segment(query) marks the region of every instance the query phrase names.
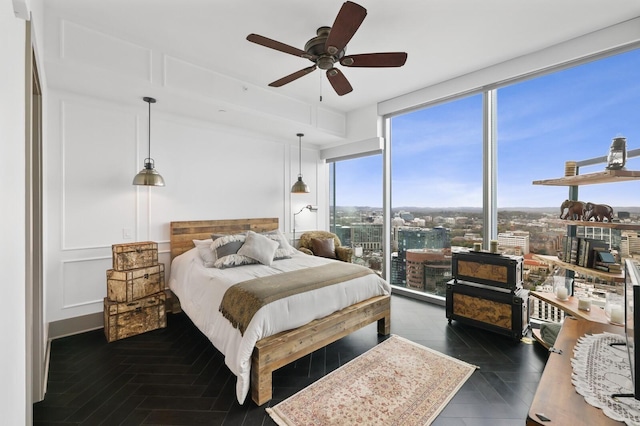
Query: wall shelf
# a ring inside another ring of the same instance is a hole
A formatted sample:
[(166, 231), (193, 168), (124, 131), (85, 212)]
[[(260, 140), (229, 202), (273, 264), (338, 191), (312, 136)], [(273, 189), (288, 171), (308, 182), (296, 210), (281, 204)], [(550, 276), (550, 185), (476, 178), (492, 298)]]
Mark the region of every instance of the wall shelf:
[(640, 224), (634, 223), (604, 222), (587, 221), (583, 221), (560, 219), (547, 222), (551, 223), (565, 226), (570, 225), (590, 227), (601, 228), (607, 228), (623, 230), (640, 230)]
[(562, 186), (575, 186), (592, 184), (613, 183), (640, 179), (640, 171), (620, 170), (606, 170), (601, 172), (550, 179), (538, 180), (531, 182), (535, 185)]
[(534, 254), (533, 257), (543, 262), (569, 270), (571, 270), (584, 275), (596, 277), (607, 281), (616, 282), (624, 282), (624, 273), (611, 273), (591, 268), (587, 268), (561, 261), (556, 256)]

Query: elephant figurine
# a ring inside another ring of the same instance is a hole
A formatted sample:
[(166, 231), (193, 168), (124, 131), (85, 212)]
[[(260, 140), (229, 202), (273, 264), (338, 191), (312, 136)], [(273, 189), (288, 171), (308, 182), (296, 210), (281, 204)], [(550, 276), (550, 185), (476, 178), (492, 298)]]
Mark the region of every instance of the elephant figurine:
[(585, 210), (585, 202), (570, 200), (566, 199), (561, 206), (561, 210), (560, 219), (575, 220), (582, 220), (584, 216)]
[(606, 217), (608, 222), (612, 222), (614, 214), (612, 207), (608, 205), (604, 204), (599, 204), (588, 202), (585, 204), (584, 215), (584, 220), (589, 222), (592, 218), (597, 222), (603, 222)]

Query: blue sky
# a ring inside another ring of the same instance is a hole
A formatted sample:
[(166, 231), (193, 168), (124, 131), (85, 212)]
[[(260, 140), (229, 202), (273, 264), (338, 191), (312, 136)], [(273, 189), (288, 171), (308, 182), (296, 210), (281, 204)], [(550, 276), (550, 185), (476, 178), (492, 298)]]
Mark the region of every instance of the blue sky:
[[(539, 207), (558, 206), (568, 196), (568, 188), (532, 185), (533, 180), (562, 177), (566, 160), (583, 160), (606, 155), (613, 137), (626, 136), (628, 150), (640, 148), (640, 50), (635, 50), (498, 89), (498, 207)], [(392, 206), (459, 207), (482, 207), (482, 96), (476, 95), (396, 117), (392, 121)], [(336, 205), (381, 206), (381, 155), (337, 164), (338, 189)], [(640, 180), (615, 184), (580, 186), (579, 199), (620, 206), (639, 206)], [(640, 171), (640, 157), (628, 160), (627, 169)], [(605, 169), (603, 164), (582, 169), (581, 174)]]

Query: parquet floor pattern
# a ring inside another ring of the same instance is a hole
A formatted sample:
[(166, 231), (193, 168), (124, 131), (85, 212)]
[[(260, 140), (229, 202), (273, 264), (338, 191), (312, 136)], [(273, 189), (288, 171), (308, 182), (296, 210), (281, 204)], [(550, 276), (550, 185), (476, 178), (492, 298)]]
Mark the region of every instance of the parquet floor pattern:
[[(198, 330), (185, 314), (168, 314), (168, 327), (107, 344), (102, 329), (54, 340), (51, 347), (47, 392), (44, 400), (35, 404), (33, 409), (34, 425), (275, 425), (263, 409), (281, 401), (374, 346), (384, 339), (376, 335), (376, 325), (372, 324), (275, 372), (273, 400), (263, 406), (257, 406), (248, 398), (243, 405), (238, 404), (235, 395), (235, 379), (224, 363), (223, 357)], [(548, 355), (540, 345), (515, 342), (505, 337), (455, 322), (449, 325), (443, 307), (393, 295), (391, 332), (480, 367), (465, 384), (443, 411), (433, 425), (450, 426), (503, 426), (523, 425)]]

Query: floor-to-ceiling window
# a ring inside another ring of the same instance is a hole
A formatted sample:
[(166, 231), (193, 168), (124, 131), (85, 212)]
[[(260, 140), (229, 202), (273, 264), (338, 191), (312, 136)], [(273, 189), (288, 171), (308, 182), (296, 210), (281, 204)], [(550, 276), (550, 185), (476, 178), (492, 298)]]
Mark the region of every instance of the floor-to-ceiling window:
[(382, 206), (382, 156), (378, 154), (359, 158), (337, 161), (330, 163), (330, 221), (331, 231), (337, 234), (341, 240), (342, 244), (353, 248), (354, 255), (353, 262), (365, 265), (382, 274), (384, 244)]
[[(482, 218), (487, 206), (483, 206), (483, 130), (488, 116), (483, 109), (483, 91), (393, 116), (389, 119), (390, 185), (390, 235), (386, 236), (384, 249), (390, 253), (390, 268), (385, 274), (394, 286), (439, 296), (444, 294), (444, 284), (450, 277), (450, 251), (483, 242), (484, 235), (498, 235), (499, 252), (526, 255), (530, 253), (555, 254), (568, 227), (558, 222), (561, 202), (569, 197), (569, 187), (532, 185), (534, 180), (563, 177), (568, 161), (579, 161), (606, 156), (613, 138), (626, 137), (628, 151), (640, 149), (640, 77), (640, 50), (635, 49), (495, 87), (497, 104), (495, 121), (497, 137), (494, 148), (497, 152), (496, 207), (498, 212), (497, 229), (486, 229)], [(332, 164), (332, 226), (347, 224), (341, 219), (348, 216), (353, 224), (368, 215), (372, 221), (380, 220), (374, 209), (361, 210), (356, 207), (380, 205), (361, 198), (371, 193), (382, 202), (382, 173), (374, 169), (382, 166), (380, 156), (337, 162)], [(589, 185), (579, 187), (578, 199), (612, 205), (615, 211), (615, 220), (640, 223), (639, 180), (612, 185)], [(640, 257), (640, 239), (636, 231), (606, 231), (606, 236), (592, 234), (599, 231), (590, 227), (578, 227), (578, 232), (587, 237), (608, 238), (613, 248), (626, 256)], [(531, 261), (526, 264), (528, 285), (536, 285), (545, 279), (546, 268)], [(579, 166), (579, 174), (592, 173), (604, 169), (605, 163)], [(627, 159), (628, 169), (640, 170), (640, 156)]]
[(478, 94), (391, 118), (391, 234), (390, 239), (392, 252), (390, 278), (393, 285), (431, 294), (445, 296), (446, 281), (450, 280), (451, 250), (457, 247), (471, 247), (483, 238), (482, 199), (482, 95)]
[[(606, 156), (614, 138), (626, 137), (628, 150), (640, 149), (640, 50), (633, 50), (544, 75), (497, 89), (498, 167), (497, 201), (499, 214), (498, 237), (501, 252), (527, 256), (531, 254), (555, 255), (562, 250), (563, 236), (567, 234), (567, 225), (559, 218), (561, 214), (560, 205), (571, 195), (582, 201), (607, 204), (614, 207), (614, 221), (640, 223), (640, 181), (633, 181), (602, 185), (583, 185), (570, 190), (567, 186), (532, 185), (535, 181), (561, 177), (573, 171), (572, 161), (581, 162)], [(632, 242), (638, 239), (638, 232), (578, 225), (574, 231), (576, 235), (607, 241), (613, 252), (623, 256), (640, 256), (640, 246), (637, 250)], [(550, 282), (547, 275), (559, 272), (531, 258), (524, 283), (530, 287)], [(579, 167), (578, 174), (605, 171), (606, 162), (601, 160)], [(640, 170), (640, 158), (628, 158), (627, 169)], [(576, 276), (578, 282), (591, 279), (585, 276)]]

